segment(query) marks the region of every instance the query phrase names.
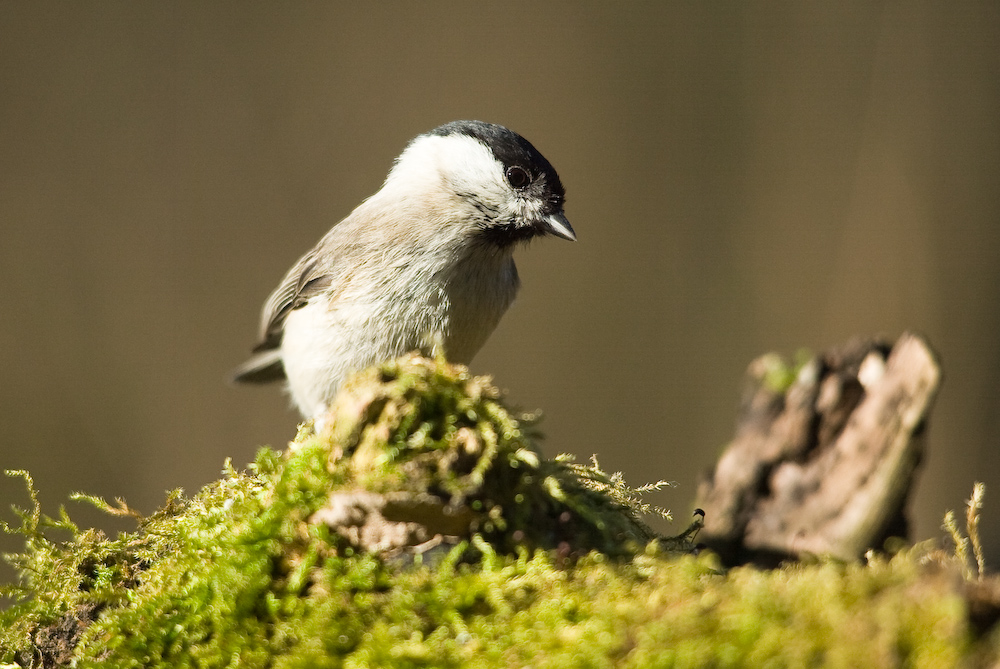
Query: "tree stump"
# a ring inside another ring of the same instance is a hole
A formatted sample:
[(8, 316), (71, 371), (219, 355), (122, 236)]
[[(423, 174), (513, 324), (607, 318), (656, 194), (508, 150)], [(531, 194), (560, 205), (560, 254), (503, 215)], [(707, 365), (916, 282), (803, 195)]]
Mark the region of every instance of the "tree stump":
[(880, 548), (888, 537), (907, 535), (905, 509), (922, 456), (924, 428), (942, 377), (934, 354), (920, 337), (905, 332), (892, 347), (877, 339), (856, 340), (811, 359), (792, 372), (774, 353), (751, 362), (734, 439), (699, 487), (697, 504), (705, 511), (705, 528), (700, 538), (729, 564), (752, 562), (768, 565), (809, 554), (856, 560), (870, 548)]

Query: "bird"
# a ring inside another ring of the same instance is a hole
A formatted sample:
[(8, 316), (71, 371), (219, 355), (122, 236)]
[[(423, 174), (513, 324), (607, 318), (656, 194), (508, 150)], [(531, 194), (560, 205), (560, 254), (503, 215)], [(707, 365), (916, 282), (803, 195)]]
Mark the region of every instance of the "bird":
[(502, 125), (466, 119), (447, 123), (413, 139), (395, 160), (381, 188), (339, 222), (287, 272), (262, 308), (259, 341), (248, 361), (235, 370), (232, 378), (239, 383), (263, 383), (285, 380), (290, 398), (304, 418), (320, 430), (339, 388), (349, 374), (416, 350), (443, 354), (450, 361), (467, 365), (487, 340), (521, 287), (513, 256), (514, 249), (535, 238), (549, 236), (575, 241), (577, 237), (564, 212), (565, 190), (554, 167), (530, 142)]

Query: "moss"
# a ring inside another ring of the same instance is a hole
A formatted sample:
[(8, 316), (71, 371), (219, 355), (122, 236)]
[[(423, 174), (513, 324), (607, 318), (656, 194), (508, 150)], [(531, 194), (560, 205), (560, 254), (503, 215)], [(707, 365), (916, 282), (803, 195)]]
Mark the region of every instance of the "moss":
[[(763, 571), (743, 567), (723, 573), (710, 555), (690, 556), (690, 539), (658, 540), (641, 521), (640, 492), (594, 466), (542, 459), (536, 451), (532, 417), (512, 415), (491, 383), (443, 362), (408, 357), (356, 376), (337, 403), (333, 431), (317, 436), (304, 429), (284, 454), (264, 449), (246, 473), (228, 468), (225, 476), (189, 499), (173, 493), (159, 512), (144, 519), (120, 502), (113, 506), (88, 498), (111, 513), (136, 516), (137, 529), (112, 539), (75, 527), (63, 511), (54, 519), (41, 514), (28, 476), (24, 474), (33, 505), (20, 513), (25, 550), (9, 559), (20, 571), (21, 581), (5, 590), (16, 602), (0, 615), (0, 666), (229, 667), (433, 667), (953, 666), (974, 655), (985, 663), (996, 656), (990, 635), (977, 642), (969, 631), (960, 573), (953, 558), (930, 560), (927, 549), (914, 549), (861, 564), (816, 563)], [(347, 526), (332, 509), (347, 503), (352, 515), (378, 516), (379, 523)]]

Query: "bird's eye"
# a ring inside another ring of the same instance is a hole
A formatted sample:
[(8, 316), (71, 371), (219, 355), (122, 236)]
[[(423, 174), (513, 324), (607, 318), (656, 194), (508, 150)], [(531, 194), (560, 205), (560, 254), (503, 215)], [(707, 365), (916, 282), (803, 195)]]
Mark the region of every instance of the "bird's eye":
[(511, 186), (516, 189), (520, 189), (524, 188), (530, 184), (531, 178), (529, 174), (524, 168), (517, 166), (511, 166), (506, 171), (506, 177)]

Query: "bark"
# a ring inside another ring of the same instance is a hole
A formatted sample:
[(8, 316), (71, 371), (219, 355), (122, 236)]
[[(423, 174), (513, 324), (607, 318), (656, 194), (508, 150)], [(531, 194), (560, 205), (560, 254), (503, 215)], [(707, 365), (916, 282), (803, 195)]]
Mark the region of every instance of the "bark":
[(905, 507), (914, 483), (923, 451), (924, 428), (942, 377), (934, 354), (920, 337), (906, 333), (892, 346), (873, 340), (856, 340), (809, 360), (797, 371), (791, 384), (782, 383), (783, 367), (775, 356), (764, 356), (750, 364), (749, 379), (734, 438), (712, 471), (699, 486), (698, 504), (706, 513), (703, 540), (729, 563), (757, 562), (767, 564), (808, 554), (826, 555), (855, 560), (870, 548), (880, 548), (888, 536), (906, 536)]

